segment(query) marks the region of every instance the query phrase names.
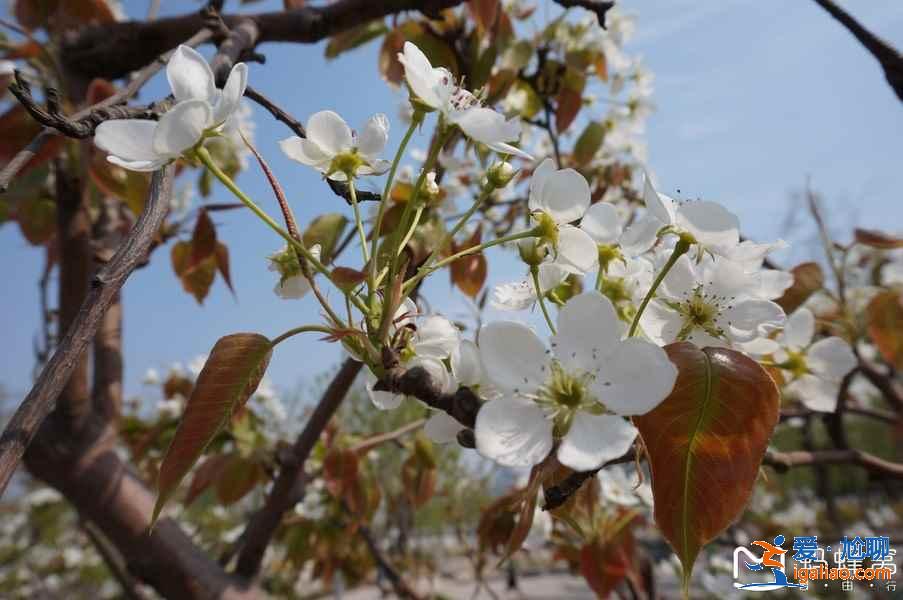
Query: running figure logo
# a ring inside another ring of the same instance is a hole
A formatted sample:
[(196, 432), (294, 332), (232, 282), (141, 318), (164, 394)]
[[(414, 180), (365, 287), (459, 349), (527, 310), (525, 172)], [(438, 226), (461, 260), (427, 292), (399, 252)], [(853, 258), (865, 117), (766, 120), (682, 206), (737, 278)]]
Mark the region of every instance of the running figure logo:
[(741, 584), (735, 581), (734, 588), (752, 592), (761, 591), (770, 591), (788, 588), (807, 590), (809, 585), (788, 582), (785, 570), (785, 559), (784, 555), (788, 550), (782, 548), (785, 538), (782, 534), (774, 538), (773, 544), (763, 540), (754, 541), (751, 545), (761, 547), (763, 551), (761, 559), (757, 558), (747, 548), (739, 547), (734, 551), (734, 578), (737, 579), (739, 575), (738, 562), (740, 551), (752, 558), (754, 562), (748, 562), (744, 560), (744, 564), (747, 569), (754, 572), (762, 572), (766, 568), (770, 568), (774, 581)]

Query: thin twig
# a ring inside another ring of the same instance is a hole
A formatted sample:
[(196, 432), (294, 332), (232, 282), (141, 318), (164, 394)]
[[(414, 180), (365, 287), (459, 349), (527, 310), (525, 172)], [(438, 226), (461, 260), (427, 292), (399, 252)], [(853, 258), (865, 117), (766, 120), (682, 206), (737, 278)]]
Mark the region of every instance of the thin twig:
[(51, 410), (84, 352), (94, 338), (104, 313), (132, 271), (145, 259), (152, 239), (161, 227), (171, 199), (174, 167), (170, 165), (154, 173), (149, 190), (145, 208), (129, 234), (110, 261), (92, 279), (91, 288), (71, 326), (55, 350), (32, 389), (17, 409), (0, 438), (0, 494), (1, 496), (30, 442)]
[(778, 452), (767, 452), (762, 464), (770, 466), (780, 473), (785, 472), (793, 467), (841, 464), (850, 464), (862, 467), (872, 473), (895, 479), (903, 479), (903, 464), (895, 463), (856, 449), (849, 449), (845, 450), (825, 450)]
[(126, 597), (132, 600), (147, 600), (147, 597), (138, 586), (138, 581), (128, 572), (127, 567), (110, 543), (104, 538), (102, 534), (90, 521), (83, 522), (83, 528), (88, 537), (114, 577), (120, 585)]
[(398, 597), (410, 600), (420, 600), (421, 596), (416, 593), (393, 566), (379, 547), (369, 529), (365, 524), (358, 527), (358, 533), (364, 541), (370, 553), (380, 570), (386, 577), (389, 581)]

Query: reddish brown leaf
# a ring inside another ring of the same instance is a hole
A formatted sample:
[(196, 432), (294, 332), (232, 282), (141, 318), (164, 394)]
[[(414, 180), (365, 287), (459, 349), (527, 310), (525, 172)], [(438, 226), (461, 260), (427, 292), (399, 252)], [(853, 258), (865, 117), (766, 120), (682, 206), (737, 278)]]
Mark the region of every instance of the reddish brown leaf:
[(624, 527), (613, 539), (606, 541), (597, 539), (583, 546), (580, 552), (580, 570), (589, 585), (600, 599), (608, 598), (611, 593), (623, 580), (633, 566), (634, 558), (634, 541), (632, 533), (629, 527)]
[(379, 54), (378, 63), (379, 71), (384, 80), (394, 85), (400, 85), (404, 79), (404, 68), (398, 60), (397, 54), (402, 51), (405, 39), (400, 30), (396, 29), (385, 35)]
[(867, 229), (860, 229), (858, 228), (854, 230), (854, 238), (857, 243), (863, 244), (874, 248), (883, 249), (893, 249), (903, 247), (903, 238), (884, 233), (880, 231)]
[(672, 393), (655, 409), (634, 419), (645, 444), (651, 466), (655, 521), (683, 563), (685, 585), (689, 580), (693, 565), (701, 548), (723, 531), (741, 514), (748, 500), (769, 440), (777, 423), (780, 396), (776, 385), (766, 371), (756, 362), (740, 352), (721, 348), (700, 349), (690, 343), (680, 342), (665, 347), (670, 359), (678, 368), (678, 377)]
[(227, 426), (233, 413), (243, 406), (256, 389), (268, 365), (272, 352), (272, 345), (266, 337), (253, 333), (238, 333), (221, 338), (214, 346), (198, 378), (177, 430), (162, 462), (158, 478), (158, 497), (153, 511), (152, 524), (156, 520), (165, 503), (176, 490), (180, 482), (199, 458), (207, 446), (222, 429)]
[(217, 268), (230, 291), (235, 295), (235, 290), (231, 278), (229, 252), (228, 247), (224, 244), (218, 241), (216, 245), (215, 259)]
[(186, 267), (191, 270), (196, 267), (202, 262), (216, 253), (217, 247), (217, 237), (215, 227), (206, 210), (201, 209), (198, 214), (191, 241), (191, 253), (189, 261)]
[(358, 270), (346, 267), (338, 266), (333, 269), (331, 275), (331, 281), (338, 287), (343, 290), (350, 291), (366, 280), (367, 274)]
[(564, 78), (563, 84), (556, 98), (556, 132), (561, 133), (567, 130), (573, 122), (578, 114), (582, 106), (582, 96), (585, 85), (585, 77), (581, 74), (577, 73), (569, 68)]
[[(451, 282), (467, 295), (474, 298), (479, 294), (487, 278), (487, 261), (484, 253), (481, 252), (465, 256), (455, 261), (449, 266)], [(453, 240), (451, 250), (453, 254), (479, 245), (481, 241), (482, 227), (478, 227), (470, 239), (457, 246)]]
[(776, 302), (789, 314), (796, 310), (802, 304), (815, 292), (821, 289), (824, 284), (824, 275), (819, 264), (812, 262), (807, 262), (796, 266), (790, 271), (794, 278), (794, 282)]
[(341, 499), (347, 490), (352, 487), (358, 476), (358, 458), (356, 453), (347, 449), (332, 449), (326, 455), (323, 462), (323, 473), (327, 490), (337, 499)]
[(194, 267), (189, 266), (192, 249), (191, 242), (179, 241), (173, 245), (171, 253), (172, 266), (184, 289), (194, 297), (200, 305), (208, 294), (214, 280), (217, 267), (216, 256), (210, 256)]
[[(0, 116), (0, 158), (4, 163), (10, 160), (32, 140), (41, 131), (41, 125), (31, 118), (22, 105), (17, 104)], [(53, 136), (33, 158), (29, 160), (19, 174), (19, 178), (34, 168), (57, 155), (62, 147), (64, 140), (61, 136)]]
[(874, 297), (870, 302), (867, 309), (868, 332), (878, 349), (883, 359), (897, 370), (903, 370), (903, 296), (897, 292), (889, 290), (881, 293)]
[(43, 197), (36, 197), (18, 203), (16, 210), (16, 216), (21, 232), (28, 242), (34, 245), (40, 245), (48, 241), (54, 234), (56, 230), (56, 204), (53, 200)]
[(500, 4), (499, 0), (466, 0), (472, 17), (481, 31), (486, 32), (490, 31), (495, 23), (499, 12)]
[(216, 491), (217, 497), (222, 504), (227, 505), (233, 504), (242, 498), (256, 486), (264, 477), (261, 467), (255, 460), (237, 455), (232, 455), (222, 469), (221, 474), (216, 483)]
[(90, 83), (86, 92), (86, 100), (87, 104), (92, 105), (96, 104), (116, 94), (116, 86), (108, 80), (101, 78), (95, 78)]
[(209, 486), (219, 479), (224, 469), (229, 462), (230, 456), (222, 454), (207, 456), (197, 469), (196, 469), (184, 501), (184, 505), (188, 506), (194, 502)]

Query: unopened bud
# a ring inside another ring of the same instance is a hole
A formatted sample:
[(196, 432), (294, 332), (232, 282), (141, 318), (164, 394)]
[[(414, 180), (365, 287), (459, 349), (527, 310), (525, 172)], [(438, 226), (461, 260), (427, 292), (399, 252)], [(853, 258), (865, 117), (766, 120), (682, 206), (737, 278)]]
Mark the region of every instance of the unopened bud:
[(494, 163), (487, 171), (487, 183), (495, 188), (504, 188), (513, 179), (516, 174), (515, 170), (509, 162), (505, 161)]
[(526, 238), (518, 242), (518, 249), (521, 259), (528, 265), (532, 267), (537, 266), (543, 262), (547, 255), (548, 251), (547, 247), (535, 238)]

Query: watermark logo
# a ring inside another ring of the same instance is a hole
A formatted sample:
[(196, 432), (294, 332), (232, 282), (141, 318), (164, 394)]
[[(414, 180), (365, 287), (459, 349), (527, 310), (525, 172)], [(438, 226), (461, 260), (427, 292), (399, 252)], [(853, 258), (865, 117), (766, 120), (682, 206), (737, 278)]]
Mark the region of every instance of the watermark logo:
[[(820, 545), (817, 536), (800, 536), (793, 538), (792, 555), (783, 546), (786, 540), (782, 533), (774, 538), (773, 543), (763, 540), (751, 542), (752, 549), (740, 545), (733, 552), (733, 570), (734, 588), (748, 592), (762, 592), (786, 589), (809, 590), (810, 585), (820, 589), (831, 587), (832, 582), (839, 582), (842, 591), (852, 591), (854, 581), (872, 591), (882, 588), (886, 591), (895, 591), (896, 585), (894, 578), (897, 568), (895, 560), (896, 552), (887, 536), (845, 536), (833, 547)], [(792, 569), (788, 569), (788, 556), (791, 560)]]

